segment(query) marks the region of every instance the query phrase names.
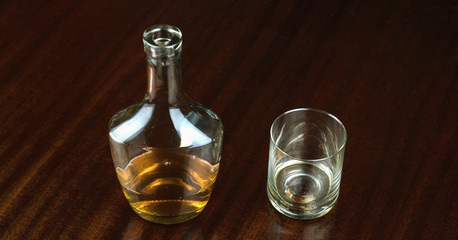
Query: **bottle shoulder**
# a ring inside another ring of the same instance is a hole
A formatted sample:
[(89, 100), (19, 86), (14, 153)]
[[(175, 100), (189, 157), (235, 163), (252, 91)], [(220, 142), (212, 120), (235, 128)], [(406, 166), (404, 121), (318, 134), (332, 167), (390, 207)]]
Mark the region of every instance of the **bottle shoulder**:
[(110, 138), (119, 143), (126, 143), (132, 141), (143, 144), (152, 146), (157, 145), (174, 147), (178, 146), (183, 147), (189, 147), (205, 145), (215, 141), (221, 141), (223, 134), (223, 126), (221, 120), (213, 111), (194, 101), (190, 100), (187, 104), (168, 106), (164, 107), (156, 104), (145, 101), (128, 107), (116, 113), (111, 119), (109, 125), (109, 130)]
[(114, 114), (110, 120), (108, 125), (108, 129), (110, 137), (117, 142), (124, 143), (137, 136), (143, 131), (148, 124), (154, 111), (154, 105), (145, 103), (143, 100), (142, 102), (132, 105), (121, 110)]
[(213, 111), (210, 108), (206, 107), (199, 103), (194, 101), (195, 100), (191, 100), (191, 102), (190, 106), (192, 109), (190, 116), (191, 114), (191, 117), (193, 113), (198, 114), (203, 118), (207, 120), (208, 121), (212, 122), (216, 125), (223, 130), (223, 126), (221, 118)]
[(149, 107), (148, 106), (144, 106), (144, 102), (140, 102), (129, 106), (115, 113), (111, 118), (108, 125), (108, 130), (110, 131), (114, 128), (115, 128), (121, 124), (132, 119), (132, 118), (137, 119), (138, 119), (138, 115), (143, 112), (144, 113), (148, 112)]

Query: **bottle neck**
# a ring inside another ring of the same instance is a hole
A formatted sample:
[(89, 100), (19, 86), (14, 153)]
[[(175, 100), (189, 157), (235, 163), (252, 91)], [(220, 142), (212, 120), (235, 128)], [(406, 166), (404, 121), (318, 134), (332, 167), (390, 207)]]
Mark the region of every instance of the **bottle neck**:
[(146, 60), (147, 62), (147, 68), (148, 82), (146, 98), (148, 102), (162, 105), (167, 104), (170, 106), (175, 106), (185, 102), (187, 98), (183, 91), (181, 79), (181, 60), (179, 54), (175, 56), (166, 56), (152, 57), (148, 56)]

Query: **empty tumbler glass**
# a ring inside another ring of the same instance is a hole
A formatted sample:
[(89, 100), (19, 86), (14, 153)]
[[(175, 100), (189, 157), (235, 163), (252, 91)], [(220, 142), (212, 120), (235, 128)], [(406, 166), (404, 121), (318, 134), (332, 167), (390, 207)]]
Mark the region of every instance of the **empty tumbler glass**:
[(335, 116), (320, 110), (304, 108), (291, 110), (280, 115), (271, 125), (267, 192), (270, 201), (275, 208), (286, 216), (299, 219), (311, 219), (319, 217), (330, 211), (338, 198), (346, 140), (346, 131), (342, 123)]

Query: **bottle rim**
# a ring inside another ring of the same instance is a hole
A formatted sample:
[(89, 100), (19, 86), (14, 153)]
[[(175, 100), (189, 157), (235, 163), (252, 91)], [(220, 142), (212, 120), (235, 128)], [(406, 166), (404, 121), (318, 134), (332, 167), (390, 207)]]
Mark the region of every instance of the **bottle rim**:
[(182, 45), (182, 34), (179, 28), (168, 24), (157, 24), (149, 27), (144, 31), (143, 36), (144, 49), (147, 56), (152, 57), (156, 57), (165, 56), (169, 57), (179, 55), (181, 51)]

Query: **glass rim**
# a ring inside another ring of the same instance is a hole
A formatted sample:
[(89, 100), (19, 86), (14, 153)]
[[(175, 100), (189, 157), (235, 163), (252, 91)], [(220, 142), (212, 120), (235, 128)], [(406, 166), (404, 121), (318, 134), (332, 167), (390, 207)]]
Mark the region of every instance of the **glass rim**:
[[(291, 158), (304, 161), (317, 162), (321, 161), (325, 161), (334, 157), (344, 149), (346, 145), (347, 139), (347, 132), (345, 127), (341, 121), (335, 116), (334, 115), (322, 110), (311, 108), (298, 108), (290, 110), (289, 110), (279, 115), (272, 123), (270, 129), (270, 141), (274, 144), (276, 149), (280, 150), (282, 153)], [(276, 141), (274, 141), (273, 136), (273, 128), (275, 124), (279, 121), (279, 119), (291, 113), (296, 112), (300, 112), (298, 111), (305, 112), (314, 112), (319, 113), (331, 118), (337, 122), (342, 128), (344, 133), (344, 137), (343, 142), (339, 148), (330, 155), (326, 157), (322, 158), (309, 158), (311, 159), (294, 157), (289, 154), (277, 145)]]

